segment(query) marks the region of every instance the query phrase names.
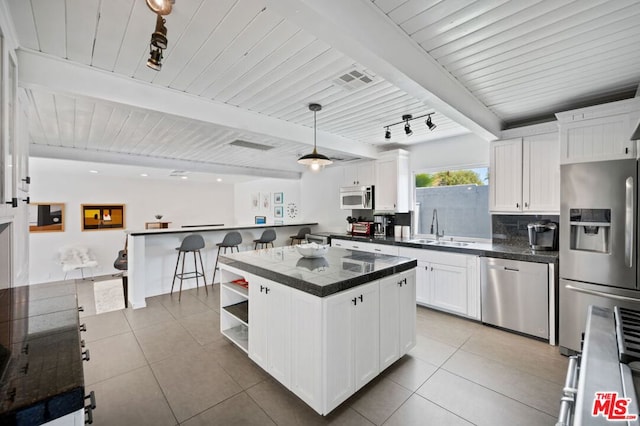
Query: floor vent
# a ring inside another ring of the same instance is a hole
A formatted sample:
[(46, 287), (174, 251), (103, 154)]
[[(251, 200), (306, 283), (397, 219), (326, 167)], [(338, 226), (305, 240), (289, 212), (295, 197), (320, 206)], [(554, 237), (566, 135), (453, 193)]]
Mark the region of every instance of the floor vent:
[(355, 90), (373, 82), (374, 80), (374, 76), (363, 70), (353, 69), (338, 76), (332, 80), (333, 83), (338, 85), (348, 90)]
[(247, 141), (241, 140), (238, 139), (228, 144), (231, 145), (246, 148), (264, 151), (266, 151), (274, 148), (273, 146), (262, 144)]

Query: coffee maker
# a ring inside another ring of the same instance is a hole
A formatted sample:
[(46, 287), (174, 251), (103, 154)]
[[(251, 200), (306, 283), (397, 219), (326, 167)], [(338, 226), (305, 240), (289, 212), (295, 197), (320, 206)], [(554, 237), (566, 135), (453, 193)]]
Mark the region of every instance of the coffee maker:
[(558, 235), (557, 224), (555, 223), (544, 220), (544, 221), (535, 222), (527, 224), (528, 231), (530, 249), (537, 250), (557, 250), (557, 245)]
[(385, 215), (374, 215), (374, 237), (382, 237), (393, 236), (394, 230), (394, 215), (383, 214)]

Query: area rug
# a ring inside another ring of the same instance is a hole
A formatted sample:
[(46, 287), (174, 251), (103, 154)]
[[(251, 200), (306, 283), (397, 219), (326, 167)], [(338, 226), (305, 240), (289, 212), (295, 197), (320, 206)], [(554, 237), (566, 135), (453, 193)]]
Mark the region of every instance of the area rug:
[(104, 281), (98, 281), (94, 282), (94, 294), (95, 298), (96, 314), (108, 312), (121, 309), (124, 309), (124, 297), (122, 285), (122, 278)]

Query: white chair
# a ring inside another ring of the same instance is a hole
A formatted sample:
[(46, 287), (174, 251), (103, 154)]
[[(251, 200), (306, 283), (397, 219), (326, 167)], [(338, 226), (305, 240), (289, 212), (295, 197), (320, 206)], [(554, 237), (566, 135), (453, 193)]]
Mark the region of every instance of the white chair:
[[(82, 279), (84, 279), (84, 274), (83, 270), (86, 268), (93, 268), (97, 266), (98, 262), (88, 248), (81, 246), (66, 246), (59, 249), (60, 261), (64, 274), (65, 272), (64, 279), (66, 279), (68, 272), (79, 269), (81, 273)], [(93, 272), (91, 276), (93, 277)]]

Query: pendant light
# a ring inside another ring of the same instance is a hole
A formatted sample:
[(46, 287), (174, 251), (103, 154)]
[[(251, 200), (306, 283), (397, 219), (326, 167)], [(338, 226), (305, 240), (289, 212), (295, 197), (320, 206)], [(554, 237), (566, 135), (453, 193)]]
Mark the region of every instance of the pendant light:
[(312, 153), (299, 158), (297, 162), (304, 165), (309, 167), (311, 171), (318, 171), (325, 167), (324, 166), (332, 164), (332, 161), (327, 157), (317, 152), (316, 143), (316, 113), (322, 109), (322, 107), (320, 104), (312, 103), (308, 107), (314, 114), (314, 148)]

